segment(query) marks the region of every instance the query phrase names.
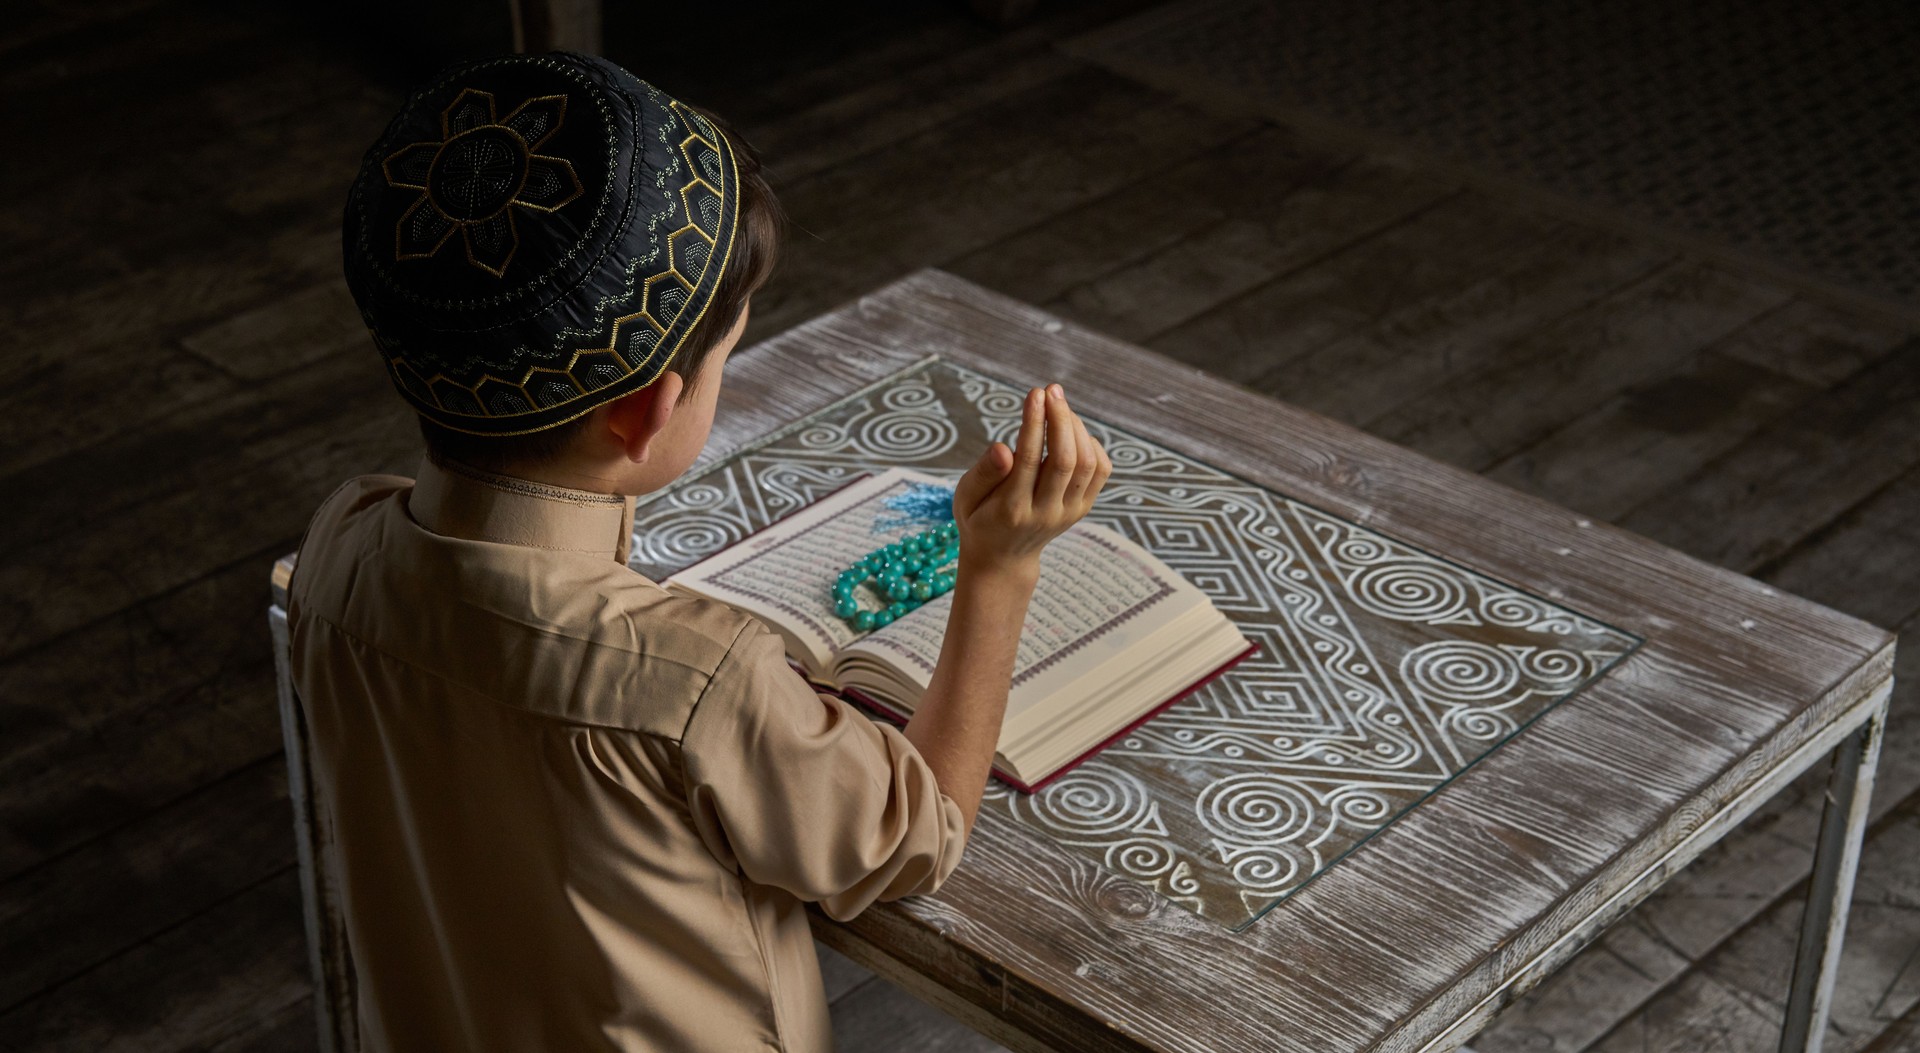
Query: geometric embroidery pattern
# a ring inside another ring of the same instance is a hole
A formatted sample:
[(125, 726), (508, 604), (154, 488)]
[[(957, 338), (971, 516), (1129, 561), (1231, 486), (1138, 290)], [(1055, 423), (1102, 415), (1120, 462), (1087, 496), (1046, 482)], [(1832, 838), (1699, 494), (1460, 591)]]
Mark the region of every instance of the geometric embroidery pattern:
[[(1227, 927), (1241, 929), (1562, 699), (1607, 671), (1640, 643), (1639, 638), (1372, 530), (1251, 483), (1106, 422), (1082, 418), (1113, 461), (1113, 473), (1087, 518), (1141, 543), (1202, 591), (1258, 646), (1257, 652), (1086, 762), (1030, 795), (990, 781), (982, 821), (1016, 823)], [(866, 473), (901, 463), (955, 481), (988, 442), (1015, 439), (1025, 388), (936, 357), (917, 363), (726, 456), (702, 460), (675, 485), (638, 499), (631, 566), (657, 581)]]
[(495, 277), (502, 277), (519, 244), (512, 206), (549, 214), (579, 197), (584, 191), (570, 162), (535, 153), (564, 124), (567, 96), (551, 95), (526, 100), (504, 119), (496, 120), (493, 94), (467, 87), (442, 112), (442, 141), (412, 143), (386, 157), (382, 169), (389, 186), (421, 189), (421, 197), (401, 215), (396, 226), (396, 260), (431, 258), (457, 230), (464, 240), (469, 263)]

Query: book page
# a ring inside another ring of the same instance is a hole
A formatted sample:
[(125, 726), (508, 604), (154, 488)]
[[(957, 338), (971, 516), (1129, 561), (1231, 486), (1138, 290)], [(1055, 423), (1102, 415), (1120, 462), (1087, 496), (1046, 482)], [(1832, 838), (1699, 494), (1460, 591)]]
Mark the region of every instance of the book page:
[[(942, 479), (902, 469), (894, 469), (854, 483), (669, 579), (674, 584), (736, 605), (785, 628), (808, 646), (816, 663), (827, 666), (833, 653), (860, 635), (833, 612), (830, 597), (838, 573), (873, 550), (927, 528), (928, 523), (904, 521), (887, 506), (889, 500), (908, 492), (916, 482), (945, 485)], [(866, 595), (864, 605), (872, 609), (878, 601)]]
[[(1110, 530), (1082, 521), (1054, 540), (1041, 552), (1041, 572), (1018, 644), (1008, 709), (1008, 719), (1086, 671), (1124, 652), (1128, 646), (1195, 605), (1198, 591), (1133, 543)], [(930, 682), (952, 608), (949, 593), (853, 644), (860, 650), (880, 656), (924, 688)]]

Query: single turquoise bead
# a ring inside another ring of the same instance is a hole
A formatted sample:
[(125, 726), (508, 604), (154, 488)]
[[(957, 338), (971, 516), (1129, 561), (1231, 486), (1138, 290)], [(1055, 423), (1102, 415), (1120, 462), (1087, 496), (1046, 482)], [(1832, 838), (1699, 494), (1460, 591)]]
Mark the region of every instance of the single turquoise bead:
[(934, 595), (943, 595), (951, 591), (953, 586), (946, 578), (942, 577), (933, 584), (932, 590)]
[(856, 630), (864, 632), (870, 630), (874, 627), (874, 612), (862, 610), (855, 614), (853, 625)]
[(911, 595), (918, 600), (925, 601), (931, 598), (933, 594), (931, 582), (921, 581), (911, 585)]
[(896, 580), (889, 585), (886, 591), (888, 598), (895, 600), (903, 600), (910, 594), (910, 587), (904, 582)]
[(895, 602), (886, 609), (896, 617), (896, 618), (906, 613), (909, 609), (907, 605), (899, 602)]
[(904, 562), (904, 567), (909, 573), (918, 572), (926, 565), (926, 561), (916, 555), (908, 557)]
[(853, 617), (860, 611), (858, 605), (850, 599), (845, 599), (835, 605), (835, 613), (838, 617), (845, 618)]
[(887, 609), (874, 613), (873, 620), (874, 627), (883, 627), (891, 623), (894, 619), (894, 615)]

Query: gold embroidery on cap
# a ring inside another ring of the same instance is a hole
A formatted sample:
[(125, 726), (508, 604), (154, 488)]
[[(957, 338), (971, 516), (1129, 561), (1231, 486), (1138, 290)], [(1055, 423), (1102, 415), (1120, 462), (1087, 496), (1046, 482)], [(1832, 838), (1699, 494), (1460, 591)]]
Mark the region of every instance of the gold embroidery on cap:
[(389, 185), (423, 192), (396, 222), (396, 260), (431, 258), (458, 230), (470, 265), (501, 278), (519, 246), (513, 206), (550, 214), (580, 196), (584, 190), (569, 160), (534, 153), (558, 131), (566, 115), (566, 95), (530, 97), (505, 117), (497, 120), (493, 94), (467, 87), (442, 111), (442, 141), (414, 142), (386, 157), (381, 168)]

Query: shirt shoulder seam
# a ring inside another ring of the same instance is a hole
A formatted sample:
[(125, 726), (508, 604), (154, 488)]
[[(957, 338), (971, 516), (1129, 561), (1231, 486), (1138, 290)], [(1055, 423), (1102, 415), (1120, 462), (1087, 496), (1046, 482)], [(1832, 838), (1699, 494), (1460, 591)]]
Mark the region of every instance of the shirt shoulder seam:
[(714, 682), (719, 679), (721, 670), (726, 668), (741, 640), (753, 626), (752, 621), (743, 619), (741, 624), (713, 671), (707, 674), (707, 681), (690, 707), (679, 736), (675, 741), (680, 743), (684, 741), (695, 715), (700, 711), (701, 705)]

